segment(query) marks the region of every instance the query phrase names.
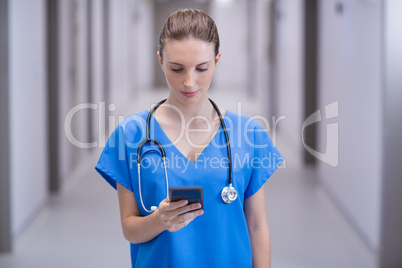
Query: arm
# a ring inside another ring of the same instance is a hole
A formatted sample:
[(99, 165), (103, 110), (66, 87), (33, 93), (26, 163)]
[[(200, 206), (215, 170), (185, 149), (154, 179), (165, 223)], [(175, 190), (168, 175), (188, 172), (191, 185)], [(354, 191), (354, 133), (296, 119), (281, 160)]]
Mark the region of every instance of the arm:
[(134, 243), (140, 243), (148, 241), (152, 239), (165, 230), (163, 226), (158, 219), (156, 213), (153, 213), (146, 217), (142, 217), (136, 202), (133, 192), (132, 192), (117, 182), (117, 188), (119, 203), (121, 220), (122, 228), (124, 236), (129, 242)]
[(203, 210), (199, 210), (184, 214), (183, 213), (200, 208), (200, 204), (187, 205), (187, 201), (183, 200), (175, 202), (171, 202), (167, 199), (163, 200), (156, 211), (145, 217), (141, 215), (133, 192), (132, 192), (117, 182), (117, 187), (120, 210), (121, 222), (124, 236), (130, 243), (141, 243), (149, 241), (156, 237), (162, 232), (166, 230), (173, 232), (178, 230), (184, 227), (196, 217), (203, 214)]
[(261, 268), (259, 267), (270, 268), (271, 266), (271, 259), (270, 236), (269, 229), (266, 215), (265, 200), (265, 191), (263, 186), (259, 191), (250, 197), (245, 200), (245, 204), (244, 208), (250, 239), (252, 252), (253, 266), (255, 268)]

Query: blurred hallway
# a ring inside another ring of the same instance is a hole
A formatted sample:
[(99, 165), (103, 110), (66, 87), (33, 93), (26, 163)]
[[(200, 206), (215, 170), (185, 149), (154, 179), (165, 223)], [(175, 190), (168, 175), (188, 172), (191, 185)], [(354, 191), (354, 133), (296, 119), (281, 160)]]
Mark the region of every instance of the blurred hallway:
[(157, 59), (159, 32), (168, 15), (179, 8), (200, 8), (214, 19), (219, 30), (221, 56), (208, 93), (219, 106), (236, 113), (255, 116), (258, 123), (267, 125), (266, 130), (287, 164), (275, 172), (266, 185), (267, 214), (271, 232), (272, 268), (402, 268), (402, 231), (402, 187), (400, 157), (402, 149), (402, 77), (399, 72), (402, 68), (402, 1), (397, 0), (50, 0), (0, 0), (0, 268), (107, 267), (130, 267), (129, 246), (122, 234), (116, 193), (93, 169), (109, 135), (123, 118), (146, 109), (168, 95), (166, 81)]

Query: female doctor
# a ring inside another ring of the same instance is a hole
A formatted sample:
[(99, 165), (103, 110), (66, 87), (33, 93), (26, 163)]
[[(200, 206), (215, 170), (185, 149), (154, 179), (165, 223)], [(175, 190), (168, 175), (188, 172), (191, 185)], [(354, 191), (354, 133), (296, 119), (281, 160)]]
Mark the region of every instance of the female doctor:
[[(132, 267), (270, 267), (270, 235), (266, 216), (264, 184), (281, 163), (283, 159), (264, 130), (252, 119), (214, 106), (208, 97), (208, 90), (215, 70), (220, 59), (218, 32), (214, 21), (203, 11), (191, 9), (181, 9), (170, 15), (160, 32), (158, 58), (170, 91), (166, 101), (151, 112), (144, 111), (126, 118), (112, 134), (95, 168), (118, 192), (122, 228), (124, 236), (131, 244)], [(189, 204), (184, 200), (171, 202), (167, 196), (167, 186), (203, 186), (203, 210), (200, 204)], [(228, 185), (228, 169), (231, 164), (232, 178), (229, 186), (236, 190), (234, 202), (223, 202), (221, 189)], [(139, 150), (140, 142), (147, 138), (147, 127), (152, 139), (157, 140), (165, 150), (166, 162), (157, 161), (161, 156), (160, 148), (150, 141)], [(141, 158), (139, 168), (131, 158), (139, 155)], [(232, 160), (228, 164), (228, 153)]]

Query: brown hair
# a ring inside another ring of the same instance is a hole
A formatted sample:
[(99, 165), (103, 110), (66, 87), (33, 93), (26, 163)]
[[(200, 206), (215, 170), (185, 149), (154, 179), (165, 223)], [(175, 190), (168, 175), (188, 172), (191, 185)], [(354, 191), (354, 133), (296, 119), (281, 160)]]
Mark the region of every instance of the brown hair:
[(170, 15), (164, 24), (160, 33), (159, 41), (160, 51), (160, 55), (163, 59), (163, 50), (168, 39), (175, 40), (182, 40), (186, 38), (191, 37), (204, 41), (214, 43), (215, 56), (217, 56), (219, 52), (219, 46), (220, 44), (218, 32), (216, 25), (213, 19), (204, 12), (204, 11), (196, 9), (180, 9)]

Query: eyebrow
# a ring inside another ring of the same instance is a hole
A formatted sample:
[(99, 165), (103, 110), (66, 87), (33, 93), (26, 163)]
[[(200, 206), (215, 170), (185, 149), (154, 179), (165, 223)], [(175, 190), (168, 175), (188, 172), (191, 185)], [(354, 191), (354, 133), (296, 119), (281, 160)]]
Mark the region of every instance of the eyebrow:
[[(184, 66), (184, 65), (179, 63), (173, 62), (168, 62), (168, 63), (177, 65)], [(197, 64), (197, 66), (209, 63), (212, 61), (208, 61), (206, 62), (205, 62)]]

